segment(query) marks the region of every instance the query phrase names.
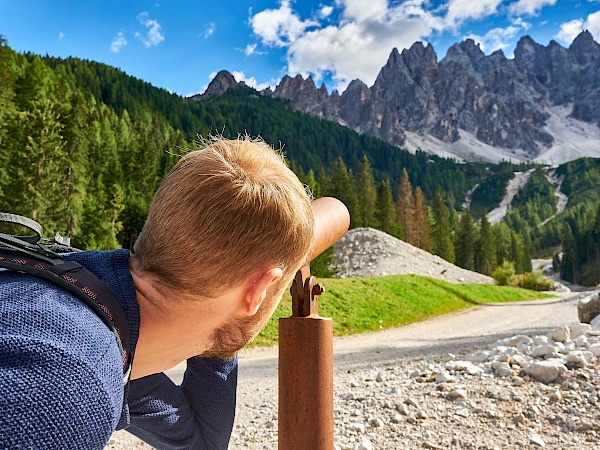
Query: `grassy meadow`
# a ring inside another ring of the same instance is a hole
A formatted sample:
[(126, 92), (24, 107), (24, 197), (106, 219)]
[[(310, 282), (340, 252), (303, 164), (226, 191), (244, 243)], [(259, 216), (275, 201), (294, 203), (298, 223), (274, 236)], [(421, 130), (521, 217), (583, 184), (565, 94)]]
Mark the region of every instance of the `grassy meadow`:
[[(410, 324), (444, 314), (487, 303), (520, 301), (554, 297), (548, 294), (511, 287), (475, 284), (453, 284), (444, 281), (416, 275), (395, 275), (381, 277), (344, 279), (320, 278), (319, 282), (325, 289), (325, 293), (319, 297), (319, 315), (333, 318), (334, 335), (339, 336)], [(288, 291), (284, 296), (277, 310), (265, 328), (250, 346), (271, 346), (277, 343), (279, 318), (291, 316), (291, 297)]]

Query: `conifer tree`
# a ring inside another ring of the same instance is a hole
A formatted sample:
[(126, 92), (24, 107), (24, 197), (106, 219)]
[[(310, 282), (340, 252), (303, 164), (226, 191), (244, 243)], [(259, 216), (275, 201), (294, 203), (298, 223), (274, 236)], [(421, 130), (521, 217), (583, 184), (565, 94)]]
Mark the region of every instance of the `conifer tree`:
[(350, 228), (355, 228), (357, 219), (359, 215), (357, 204), (357, 198), (352, 174), (347, 168), (341, 157), (339, 157), (336, 161), (330, 181), (330, 191), (329, 195), (340, 200), (345, 204), (349, 211), (351, 220)]
[(377, 206), (376, 215), (379, 226), (379, 229), (391, 235), (401, 238), (401, 230), (396, 219), (395, 205), (393, 199), (391, 186), (388, 180), (383, 180), (379, 185), (377, 192)]
[(511, 261), (510, 257), (511, 237), (509, 228), (505, 222), (500, 222), (493, 225), (492, 228), (492, 232), (494, 241), (494, 245), (496, 257), (495, 264), (496, 267), (501, 266), (504, 261)]
[(475, 255), (476, 271), (486, 275), (491, 275), (495, 267), (496, 256), (495, 251), (494, 239), (491, 227), (487, 217), (487, 210), (484, 209), (480, 224), (479, 236), (475, 248)]
[(331, 180), (327, 175), (324, 168), (321, 167), (318, 174), (317, 179), (317, 184), (319, 187), (320, 193), (319, 191), (320, 196), (331, 195), (332, 188), (331, 187)]
[[(65, 111), (68, 99), (56, 97), (57, 80), (51, 70), (36, 56), (26, 67), (23, 76), (16, 80), (16, 89), (15, 104), (19, 111), (9, 125), (8, 134), (11, 141), (9, 148), (8, 174), (12, 182), (12, 190), (10, 211), (24, 215), (40, 222), (45, 229), (65, 233), (64, 220), (65, 214), (61, 188), (61, 173), (65, 164), (70, 164), (65, 154), (66, 143), (62, 135), (64, 126), (60, 119)], [(57, 217), (63, 219), (62, 224), (56, 221)]]
[(444, 200), (444, 194), (441, 188), (439, 186), (436, 191), (432, 208), (433, 219), (432, 222), (432, 234), (433, 252), (446, 260), (453, 263), (455, 259), (454, 248), (450, 224), (450, 215)]
[(431, 251), (431, 241), (429, 219), (428, 209), (421, 189), (419, 186), (415, 188), (413, 199), (413, 221), (414, 227), (412, 235), (412, 244), (427, 251)]
[(319, 185), (315, 177), (314, 172), (311, 168), (304, 178), (303, 182), (307, 187), (312, 195), (313, 198), (316, 199), (322, 197), (321, 190)]
[(413, 235), (415, 226), (413, 222), (414, 215), (413, 210), (413, 190), (406, 169), (403, 169), (400, 181), (396, 204), (396, 210), (397, 218), (401, 225), (404, 231), (404, 238), (406, 242), (411, 243), (413, 242)]
[(469, 210), (463, 212), (459, 221), (456, 237), (455, 251), (456, 255), (456, 265), (469, 270), (474, 270), (474, 247), (477, 235), (473, 219)]
[(5, 190), (10, 192), (10, 180), (8, 174), (9, 148), (10, 144), (7, 138), (7, 133), (10, 121), (13, 121), (17, 113), (14, 101), (14, 86), (16, 78), (14, 71), (11, 68), (11, 57), (12, 51), (8, 46), (4, 37), (0, 34), (0, 150), (0, 210), (8, 210), (9, 205), (5, 195)]
[(359, 166), (359, 169), (356, 178), (357, 206), (358, 216), (355, 222), (357, 227), (376, 227), (376, 215), (377, 193), (370, 163), (365, 154)]

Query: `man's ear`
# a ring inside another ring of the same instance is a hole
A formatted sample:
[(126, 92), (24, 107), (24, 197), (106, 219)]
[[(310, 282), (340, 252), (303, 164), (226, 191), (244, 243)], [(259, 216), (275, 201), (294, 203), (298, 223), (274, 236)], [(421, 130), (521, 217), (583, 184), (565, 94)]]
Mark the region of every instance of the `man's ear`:
[(266, 297), (268, 287), (281, 279), (283, 275), (283, 273), (281, 269), (277, 267), (264, 271), (257, 272), (249, 281), (248, 287), (245, 292), (243, 304), (245, 313), (250, 316), (255, 314)]

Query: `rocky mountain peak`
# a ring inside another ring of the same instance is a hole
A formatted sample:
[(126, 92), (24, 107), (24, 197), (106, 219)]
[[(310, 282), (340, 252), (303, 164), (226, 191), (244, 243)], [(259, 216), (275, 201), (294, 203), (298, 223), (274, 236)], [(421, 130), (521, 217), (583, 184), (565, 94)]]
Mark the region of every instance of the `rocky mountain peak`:
[[(553, 41), (544, 47), (528, 36), (522, 37), (516, 46), (514, 59), (507, 59), (502, 50), (486, 55), (474, 40), (469, 39), (451, 46), (444, 58), (439, 61), (432, 45), (416, 42), (410, 48), (399, 50), (394, 47), (371, 88), (359, 80), (353, 80), (342, 94), (334, 90), (329, 96), (324, 85), (317, 88), (312, 77), (285, 76), (274, 91), (266, 90), (262, 94), (289, 100), (294, 109), (345, 125), (359, 132), (371, 135), (397, 146), (423, 150), (445, 155), (453, 154), (462, 159), (497, 161), (505, 159), (559, 163), (582, 156), (600, 156), (600, 101), (600, 47), (589, 32), (582, 32), (568, 49)], [(207, 90), (207, 95), (222, 92), (237, 83), (229, 73), (219, 73)]]
[(593, 63), (597, 63), (600, 59), (600, 45), (594, 41), (593, 37), (590, 32), (586, 30), (577, 36), (569, 48), (569, 50), (575, 57), (579, 63), (583, 65)]
[(239, 84), (235, 79), (232, 74), (225, 70), (222, 70), (215, 76), (208, 86), (205, 92), (200, 96), (195, 96), (191, 98), (198, 97), (207, 98), (213, 96), (218, 96), (223, 94), (227, 90), (238, 85)]

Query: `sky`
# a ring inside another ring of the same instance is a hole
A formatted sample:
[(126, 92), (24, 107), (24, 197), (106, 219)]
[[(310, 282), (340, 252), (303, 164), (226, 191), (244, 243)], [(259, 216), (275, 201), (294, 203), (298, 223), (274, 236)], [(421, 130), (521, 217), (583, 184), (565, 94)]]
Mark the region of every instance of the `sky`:
[(371, 86), (394, 47), (401, 51), (418, 41), (432, 44), (440, 60), (450, 46), (467, 38), (474, 39), (486, 54), (500, 49), (511, 58), (519, 38), (527, 34), (540, 44), (546, 45), (553, 39), (567, 48), (580, 32), (587, 29), (600, 43), (600, 0), (256, 0), (127, 0), (0, 0), (0, 33), (14, 50), (65, 58), (71, 56), (105, 63), (119, 68), (130, 75), (183, 96), (202, 93), (219, 70), (227, 70), (238, 80), (258, 89), (276, 86), (284, 75), (312, 76), (318, 88), (324, 82), (329, 92), (336, 89), (341, 93), (353, 79), (359, 79)]

